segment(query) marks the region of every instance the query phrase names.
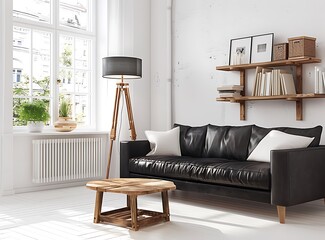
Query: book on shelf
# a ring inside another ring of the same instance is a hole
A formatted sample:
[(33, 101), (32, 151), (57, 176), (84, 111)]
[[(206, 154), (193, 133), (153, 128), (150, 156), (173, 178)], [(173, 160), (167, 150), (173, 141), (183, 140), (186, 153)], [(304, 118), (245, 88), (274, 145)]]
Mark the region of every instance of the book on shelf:
[(236, 91), (237, 92), (219, 92), (219, 97), (222, 98), (231, 98), (240, 97), (242, 96), (241, 93)]
[(324, 94), (325, 92), (325, 72), (324, 68), (320, 67), (315, 67), (315, 93), (318, 94)]
[(293, 75), (289, 73), (283, 73), (282, 75), (281, 73), (281, 78), (283, 89), (283, 94), (285, 95), (296, 94), (296, 91), (294, 82)]
[(267, 88), (269, 92), (270, 84), (270, 79), (268, 79), (268, 73), (271, 73), (273, 69), (263, 68), (261, 74), (262, 75), (261, 82), (260, 92), (259, 96), (267, 96), (271, 94), (267, 93)]
[(233, 91), (241, 91), (243, 90), (243, 86), (239, 85), (226, 85), (218, 87), (217, 86), (217, 90), (220, 91), (232, 90)]
[(325, 72), (322, 72), (322, 77), (324, 86), (325, 88)]
[(219, 97), (222, 98), (229, 98), (240, 97), (241, 95), (241, 91), (243, 90), (243, 86), (239, 85), (225, 85), (217, 88), (217, 89), (219, 92)]
[(279, 69), (271, 69), (267, 68), (257, 67), (256, 69), (254, 87), (253, 86), (252, 96), (270, 96), (279, 95), (294, 94), (296, 93), (293, 75), (285, 70)]
[(266, 72), (265, 75), (265, 87), (264, 96), (271, 96), (272, 92), (271, 91), (272, 84), (271, 79), (271, 73), (273, 72)]
[(255, 78), (253, 89), (252, 95), (255, 96), (257, 95), (257, 89), (259, 89), (258, 83), (259, 85), (259, 80), (258, 78), (260, 77), (259, 73), (261, 73), (262, 69), (262, 67), (256, 67)]

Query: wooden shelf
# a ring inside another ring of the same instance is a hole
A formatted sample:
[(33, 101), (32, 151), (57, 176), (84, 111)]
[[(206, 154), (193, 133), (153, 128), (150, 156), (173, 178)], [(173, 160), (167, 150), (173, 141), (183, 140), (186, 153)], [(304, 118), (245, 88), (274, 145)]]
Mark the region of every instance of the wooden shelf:
[(320, 63), (321, 61), (322, 60), (318, 58), (307, 57), (303, 58), (298, 58), (294, 59), (277, 61), (271, 62), (266, 62), (249, 64), (233, 65), (229, 65), (216, 67), (216, 70), (227, 71), (239, 71), (248, 69), (252, 69), (258, 67), (271, 67), (288, 66), (292, 66), (310, 63)]
[[(322, 59), (310, 57), (303, 57), (294, 59), (270, 62), (256, 63), (252, 64), (232, 65), (222, 66), (216, 67), (217, 70), (224, 71), (240, 71), (240, 83), (244, 88), (241, 94), (244, 96), (236, 98), (217, 98), (217, 101), (239, 103), (240, 105), (240, 120), (246, 120), (245, 107), (245, 101), (276, 100), (280, 100), (295, 101), (296, 105), (296, 120), (303, 120), (303, 99), (325, 98), (325, 94), (313, 94), (315, 93), (304, 94), (302, 93), (303, 87), (302, 74), (303, 76), (303, 64), (316, 63), (320, 63)], [(295, 66), (296, 78), (296, 90), (297, 94), (291, 95), (267, 96), (245, 96), (246, 74), (246, 69), (253, 69), (257, 67), (280, 67), (283, 66)]]
[(236, 103), (244, 101), (250, 101), (269, 100), (281, 100), (296, 101), (300, 99), (315, 98), (325, 98), (325, 94), (321, 94), (310, 93), (306, 94), (301, 94), (287, 95), (267, 96), (245, 96), (233, 98), (218, 98), (215, 100), (219, 101), (228, 102), (232, 102)]

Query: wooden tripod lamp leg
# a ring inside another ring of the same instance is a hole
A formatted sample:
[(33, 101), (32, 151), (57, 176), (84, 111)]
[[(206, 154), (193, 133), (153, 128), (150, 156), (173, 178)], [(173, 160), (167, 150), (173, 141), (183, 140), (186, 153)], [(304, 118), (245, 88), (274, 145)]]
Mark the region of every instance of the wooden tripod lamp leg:
[(121, 91), (123, 91), (125, 95), (125, 98), (127, 109), (129, 123), (131, 134), (131, 138), (132, 140), (136, 140), (136, 132), (134, 122), (132, 109), (130, 95), (128, 85), (128, 83), (122, 83), (124, 82), (120, 83), (117, 83), (117, 84), (114, 109), (113, 117), (112, 126), (110, 134), (110, 145), (108, 159), (106, 174), (106, 178), (109, 178), (109, 175), (111, 160), (113, 148), (113, 143), (116, 138), (116, 133), (118, 117), (119, 105), (120, 101)]
[(125, 96), (126, 103), (128, 116), (130, 130), (131, 132), (131, 136), (130, 136), (132, 140), (136, 140), (136, 132), (134, 122), (132, 109), (130, 96), (129, 89), (127, 86), (124, 88), (123, 88)]
[(116, 91), (114, 109), (112, 122), (112, 126), (110, 134), (110, 145), (108, 159), (106, 173), (106, 178), (109, 178), (109, 174), (111, 161), (113, 146), (113, 142), (116, 138), (116, 132), (118, 116), (119, 105), (120, 101), (120, 97), (122, 89), (120, 85), (118, 84), (117, 83)]
[(106, 173), (106, 179), (110, 178), (109, 177), (109, 175), (111, 160), (113, 147), (113, 143), (114, 141), (112, 138), (110, 141), (110, 145), (108, 159)]

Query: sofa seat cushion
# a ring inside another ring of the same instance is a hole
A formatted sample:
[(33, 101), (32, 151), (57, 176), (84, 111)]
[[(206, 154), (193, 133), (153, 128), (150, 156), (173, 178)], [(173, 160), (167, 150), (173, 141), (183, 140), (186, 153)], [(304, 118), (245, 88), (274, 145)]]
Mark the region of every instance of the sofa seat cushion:
[(131, 158), (129, 162), (129, 171), (133, 173), (184, 180), (219, 184), (251, 188), (255, 189), (270, 190), (270, 184), (271, 180), (270, 173), (270, 163), (260, 162), (242, 162), (219, 158), (201, 158), (166, 156), (148, 156), (146, 157)]

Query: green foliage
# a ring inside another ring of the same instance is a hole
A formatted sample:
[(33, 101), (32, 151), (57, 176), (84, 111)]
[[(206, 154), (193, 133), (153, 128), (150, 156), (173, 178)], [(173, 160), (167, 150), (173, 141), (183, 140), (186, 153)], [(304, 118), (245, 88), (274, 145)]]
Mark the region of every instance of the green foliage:
[(62, 98), (60, 102), (59, 111), (59, 117), (69, 117), (71, 113), (71, 106), (70, 101), (64, 98)]
[(66, 67), (71, 67), (72, 65), (72, 51), (70, 46), (69, 45), (65, 45), (64, 50), (61, 55), (61, 56), (60, 60), (62, 64)]
[(43, 78), (45, 79), (35, 80), (37, 79), (33, 78), (33, 83), (37, 84), (41, 89), (39, 92), (34, 91), (34, 95), (39, 96), (49, 96), (50, 94), (50, 78), (51, 77), (47, 76), (45, 77)]
[[(14, 83), (13, 92), (14, 97), (13, 102), (13, 125), (16, 126), (25, 126), (27, 123), (27, 121), (20, 118), (20, 108), (23, 103), (28, 102), (28, 98), (30, 85), (30, 79), (28, 75), (24, 74), (23, 76), (22, 74), (22, 81), (18, 83)], [(33, 83), (40, 87), (39, 89), (33, 89), (33, 96), (39, 96), (48, 97), (50, 94), (50, 76), (46, 76), (42, 79), (37, 80), (33, 77), (32, 79)], [(43, 103), (47, 106), (49, 105), (49, 100), (47, 99), (42, 99)], [(26, 96), (26, 98), (21, 98), (22, 96)]]
[(19, 116), (19, 112), (20, 106), (24, 103), (29, 101), (25, 98), (14, 98), (13, 101), (13, 125), (16, 126), (24, 126), (28, 123), (25, 121), (20, 119)]
[(23, 121), (34, 121), (32, 122), (40, 121), (45, 122), (49, 120), (50, 118), (46, 104), (42, 101), (40, 100), (36, 100), (32, 102), (28, 102), (22, 103), (22, 104), (19, 109), (19, 119), (21, 119)]

